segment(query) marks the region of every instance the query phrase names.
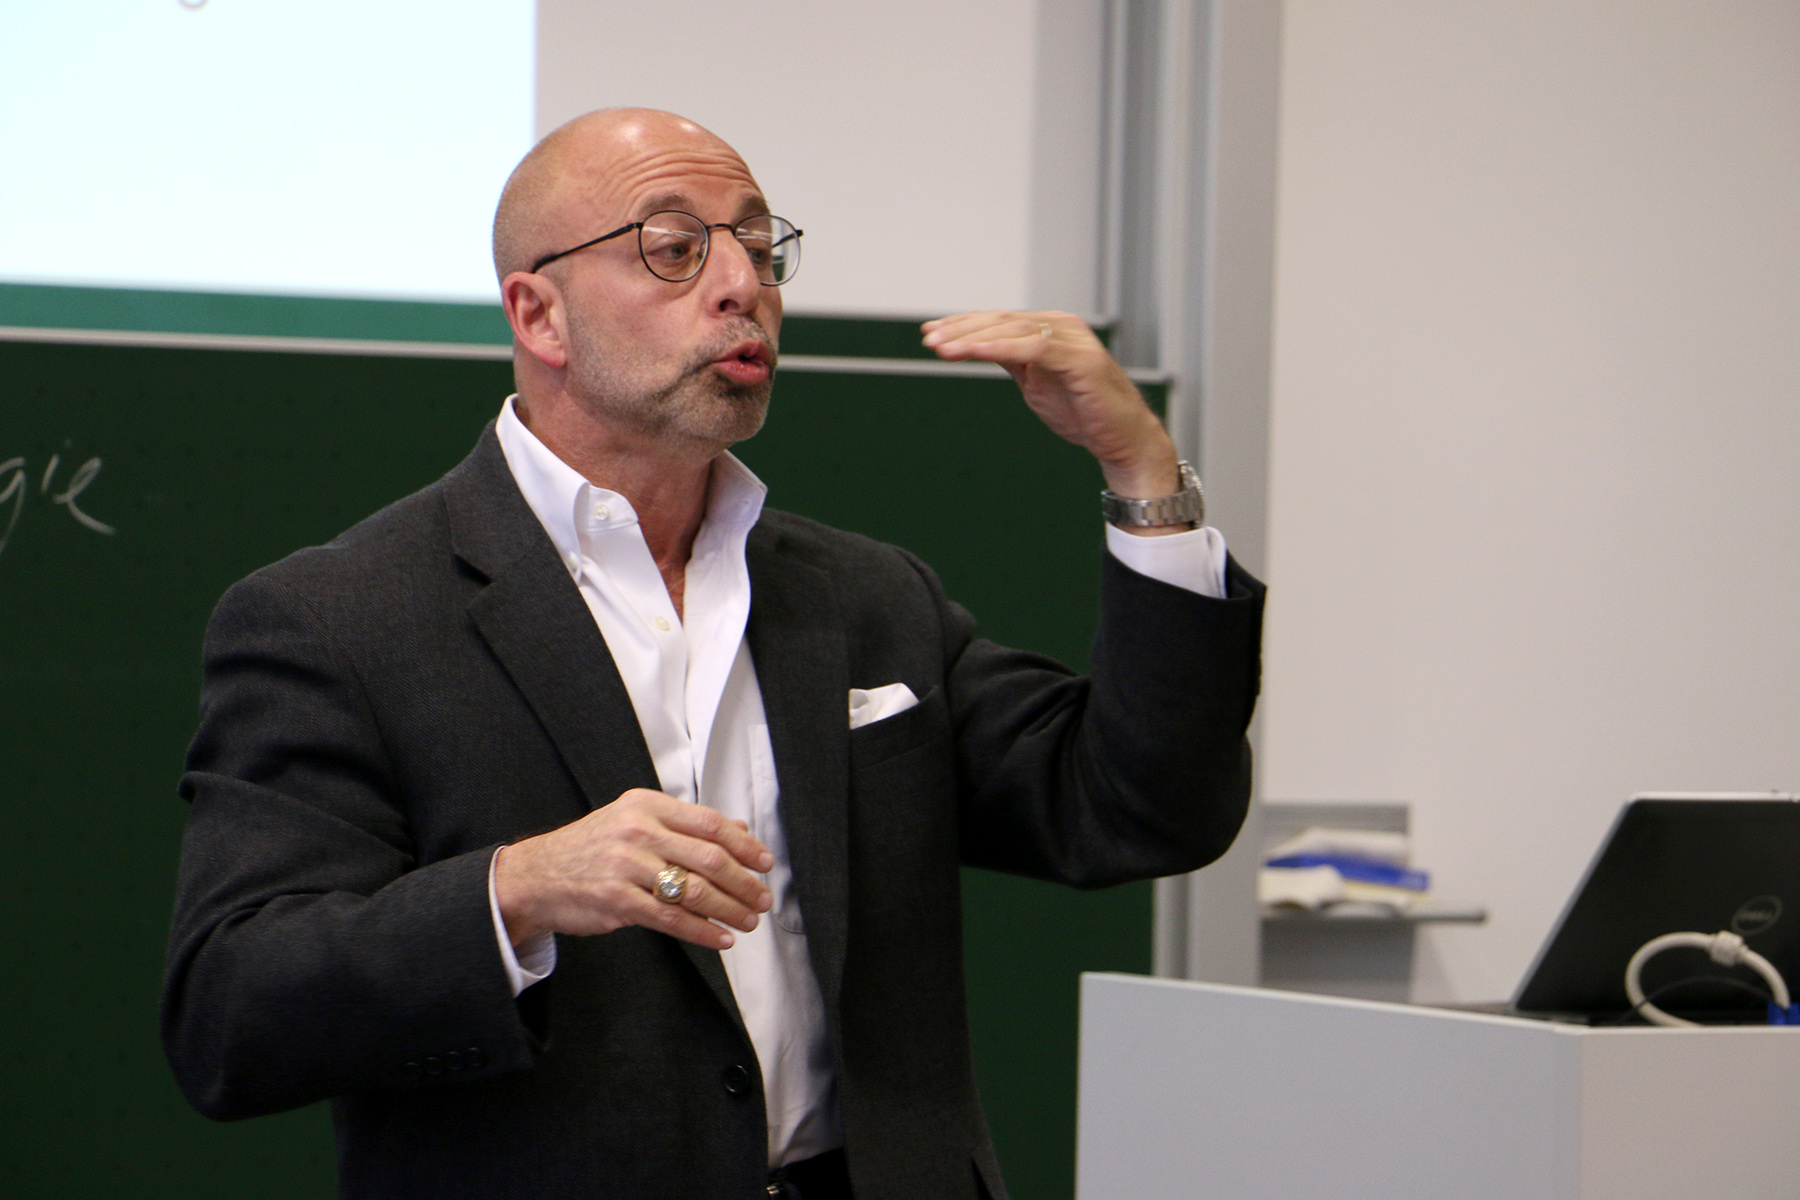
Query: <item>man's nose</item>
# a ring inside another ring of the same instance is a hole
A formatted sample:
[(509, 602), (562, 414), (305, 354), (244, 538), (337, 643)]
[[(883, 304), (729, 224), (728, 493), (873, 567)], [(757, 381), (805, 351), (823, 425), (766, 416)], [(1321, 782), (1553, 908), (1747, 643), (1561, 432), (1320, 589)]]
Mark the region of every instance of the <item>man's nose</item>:
[(714, 301), (722, 311), (748, 312), (757, 305), (763, 289), (748, 251), (733, 232), (719, 228), (711, 233), (708, 261), (704, 264), (703, 273), (709, 285), (719, 290)]

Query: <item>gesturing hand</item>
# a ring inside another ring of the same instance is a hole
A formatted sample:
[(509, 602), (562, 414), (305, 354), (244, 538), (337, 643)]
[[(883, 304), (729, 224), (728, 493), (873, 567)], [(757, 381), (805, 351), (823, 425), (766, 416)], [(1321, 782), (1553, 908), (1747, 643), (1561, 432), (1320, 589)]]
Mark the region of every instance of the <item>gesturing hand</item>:
[(923, 343), (947, 361), (979, 360), (1004, 366), (1018, 384), (1028, 405), (1054, 433), (1088, 450), (1099, 461), (1111, 490), (1126, 497), (1146, 499), (1172, 494), (1180, 489), (1176, 452), (1168, 434), (1127, 375), (1083, 320), (1067, 313), (990, 311), (967, 313), (925, 322)]
[[(628, 925), (639, 925), (721, 951), (733, 945), (734, 936), (715, 921), (749, 932), (772, 903), (770, 890), (751, 872), (768, 872), (774, 858), (741, 821), (728, 820), (716, 811), (646, 789), (632, 789), (613, 802), (557, 830), (503, 847), (495, 862), (495, 893), (509, 937), (515, 946), (541, 931), (586, 935), (608, 933)], [(657, 873), (672, 864), (690, 872), (681, 901), (671, 904), (653, 896)]]

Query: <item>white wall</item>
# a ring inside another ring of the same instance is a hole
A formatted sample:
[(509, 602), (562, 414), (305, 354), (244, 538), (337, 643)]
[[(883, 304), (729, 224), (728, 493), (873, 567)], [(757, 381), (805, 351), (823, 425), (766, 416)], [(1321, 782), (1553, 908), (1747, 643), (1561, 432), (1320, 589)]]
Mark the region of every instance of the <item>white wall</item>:
[(1619, 803), (1633, 790), (1800, 787), (1800, 219), (1800, 7), (1784, 0), (1293, 0), (1285, 12), (1269, 529), (1270, 613), (1261, 793), (1275, 799), (1410, 799), (1420, 853), (1449, 897), (1488, 903), (1488, 928), (1432, 934), (1421, 954), (1426, 997), (1492, 998), (1509, 994)]
[(917, 0), (901, 5), (844, 4), (820, 0), (771, 0), (750, 8), (717, 0), (667, 0), (654, 4), (594, 3), (590, 0), (539, 0), (538, 132), (595, 107), (626, 104), (665, 108), (689, 116), (735, 145), (748, 161), (776, 210), (806, 229), (804, 266), (785, 296), (790, 311), (924, 315), (974, 307), (1054, 306), (1088, 313), (1095, 309), (1103, 7), (1100, 0)]

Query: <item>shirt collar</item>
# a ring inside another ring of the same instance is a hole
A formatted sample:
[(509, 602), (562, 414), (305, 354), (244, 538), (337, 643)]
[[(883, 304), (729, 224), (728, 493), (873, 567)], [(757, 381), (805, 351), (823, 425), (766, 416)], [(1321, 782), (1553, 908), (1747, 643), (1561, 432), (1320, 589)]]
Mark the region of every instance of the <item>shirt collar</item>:
[[(625, 496), (592, 484), (543, 444), (516, 414), (516, 395), (507, 397), (496, 424), (496, 432), (509, 467), (523, 495), (566, 563), (581, 555), (580, 530), (591, 523), (609, 528), (637, 524), (635, 511)], [(696, 544), (712, 535), (738, 539), (759, 520), (768, 487), (737, 457), (726, 451), (715, 458), (709, 480), (707, 512)], [(599, 510), (608, 515), (596, 520)]]
[(707, 521), (733, 533), (746, 532), (758, 521), (767, 493), (767, 486), (738, 458), (727, 450), (714, 460), (709, 480)]

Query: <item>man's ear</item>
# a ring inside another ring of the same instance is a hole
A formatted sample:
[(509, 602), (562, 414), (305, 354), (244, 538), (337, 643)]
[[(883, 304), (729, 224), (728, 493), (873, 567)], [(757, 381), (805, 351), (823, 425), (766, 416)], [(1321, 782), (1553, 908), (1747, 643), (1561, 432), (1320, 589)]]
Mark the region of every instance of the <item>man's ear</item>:
[(517, 343), (548, 367), (560, 370), (567, 365), (569, 354), (565, 305), (556, 284), (544, 275), (524, 272), (512, 272), (501, 281), (501, 294), (504, 308)]

